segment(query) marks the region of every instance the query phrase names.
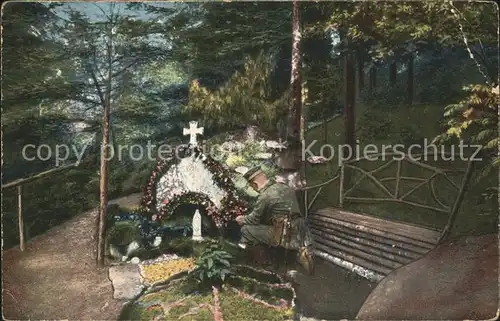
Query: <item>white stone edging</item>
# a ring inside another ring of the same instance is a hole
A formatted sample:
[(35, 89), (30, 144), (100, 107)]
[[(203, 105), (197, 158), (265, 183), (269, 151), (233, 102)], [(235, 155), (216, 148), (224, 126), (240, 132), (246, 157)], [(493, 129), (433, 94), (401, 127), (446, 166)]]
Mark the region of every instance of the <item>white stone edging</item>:
[(357, 274), (362, 277), (374, 282), (378, 282), (382, 280), (382, 279), (386, 277), (376, 272), (355, 264), (344, 260), (319, 250), (315, 250), (314, 253), (315, 255), (332, 263), (338, 266), (348, 270)]

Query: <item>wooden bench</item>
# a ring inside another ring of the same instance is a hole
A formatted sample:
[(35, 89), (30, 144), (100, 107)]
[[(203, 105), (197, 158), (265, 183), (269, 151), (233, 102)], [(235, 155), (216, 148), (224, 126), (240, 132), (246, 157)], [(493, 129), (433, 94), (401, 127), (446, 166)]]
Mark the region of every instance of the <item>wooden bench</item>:
[[(441, 242), (446, 239), (453, 224), (464, 196), (465, 191), (472, 173), (472, 161), (468, 162), (467, 168), (462, 170), (448, 170), (431, 166), (415, 160), (407, 156), (402, 159), (389, 159), (388, 162), (372, 170), (363, 169), (358, 163), (362, 158), (344, 162), (340, 166), (336, 175), (323, 183), (303, 189), (305, 210), (315, 244), (315, 255), (358, 274), (373, 281), (379, 281), (395, 269), (419, 259)], [(367, 203), (390, 202), (423, 208), (447, 215), (447, 222), (443, 229), (439, 230), (381, 218), (362, 213), (354, 213), (343, 209), (345, 202), (362, 202)], [(318, 210), (309, 215), (312, 205), (325, 186), (339, 181), (339, 204), (331, 204), (335, 206)], [(458, 193), (452, 204), (444, 204), (435, 193), (434, 179), (439, 176), (444, 177)], [(352, 191), (364, 181), (368, 180), (379, 189), (381, 195), (370, 198), (352, 196)], [(408, 197), (418, 189), (427, 185), (435, 204), (433, 205), (418, 203)], [(402, 164), (424, 168), (429, 173), (427, 178), (409, 177), (402, 175)], [(396, 165), (396, 176), (380, 178), (374, 175), (392, 164)], [(405, 180), (419, 183), (408, 191), (402, 192), (400, 183)], [(348, 185), (344, 175), (346, 170), (361, 174)], [(453, 182), (447, 175), (451, 172), (464, 174), (460, 183)], [(393, 191), (384, 182), (391, 180), (395, 182)], [(316, 190), (310, 202), (309, 192)]]
[(378, 218), (364, 214), (353, 213), (334, 208), (325, 208), (311, 215), (309, 222), (315, 245), (315, 255), (340, 266), (355, 272), (362, 276), (374, 281), (379, 281), (393, 270), (411, 262), (426, 254), (430, 250), (436, 246), (441, 235), (440, 231), (433, 230)]

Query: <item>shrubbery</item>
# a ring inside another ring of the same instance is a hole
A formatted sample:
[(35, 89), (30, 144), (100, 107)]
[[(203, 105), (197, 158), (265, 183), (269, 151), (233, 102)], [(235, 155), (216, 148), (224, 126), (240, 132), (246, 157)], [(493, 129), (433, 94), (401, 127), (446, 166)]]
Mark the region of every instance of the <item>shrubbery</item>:
[(214, 242), (200, 254), (195, 263), (196, 267), (191, 275), (203, 286), (221, 285), (226, 280), (228, 276), (232, 274), (231, 267), (231, 261), (234, 257), (229, 253), (220, 247), (222, 246)]

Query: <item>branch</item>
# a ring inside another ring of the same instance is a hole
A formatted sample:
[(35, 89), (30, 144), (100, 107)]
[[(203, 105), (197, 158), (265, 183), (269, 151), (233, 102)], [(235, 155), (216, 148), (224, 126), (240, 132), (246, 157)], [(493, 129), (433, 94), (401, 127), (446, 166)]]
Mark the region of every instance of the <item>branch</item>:
[(118, 71), (114, 73), (113, 73), (111, 77), (113, 78), (118, 76), (124, 72), (129, 68), (138, 63), (141, 59), (142, 58), (137, 58), (132, 62), (127, 65)]
[(490, 80), (486, 73), (484, 72), (480, 63), (478, 62), (470, 48), (468, 42), (468, 40), (465, 34), (462, 23), (461, 23), (459, 15), (458, 16), (459, 11), (455, 6), (453, 2), (454, 1), (449, 1), (449, 3), (451, 7), (451, 11), (457, 20), (461, 34), (462, 35), (463, 41), (471, 59), (474, 61), (480, 73), (486, 80), (486, 84), (490, 86)]
[(96, 75), (90, 63), (87, 63), (86, 66), (87, 72), (89, 72), (91, 76), (98, 94), (100, 100), (103, 107), (105, 105), (105, 101), (103, 91), (102, 93), (101, 85), (100, 85)]

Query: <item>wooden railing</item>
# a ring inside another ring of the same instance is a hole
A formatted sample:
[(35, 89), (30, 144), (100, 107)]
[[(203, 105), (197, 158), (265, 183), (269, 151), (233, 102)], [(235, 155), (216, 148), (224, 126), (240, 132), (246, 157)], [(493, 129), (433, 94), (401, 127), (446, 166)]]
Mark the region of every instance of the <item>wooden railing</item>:
[[(322, 183), (311, 186), (307, 186), (301, 189), (302, 192), (304, 192), (304, 207), (306, 219), (308, 217), (310, 209), (311, 209), (315, 202), (317, 198), (321, 193), (326, 186), (331, 184), (340, 178), (339, 172), (340, 172), (341, 167), (339, 167), (334, 176), (326, 181)], [(313, 191), (313, 190), (317, 190), (313, 197), (311, 201), (309, 201), (309, 193)]]
[[(448, 219), (446, 224), (442, 231), (440, 241), (446, 237), (455, 221), (473, 171), (473, 161), (468, 161), (466, 169), (444, 169), (429, 165), (415, 160), (415, 158), (422, 155), (407, 155), (385, 153), (386, 154), (373, 154), (368, 157), (374, 159), (384, 159), (388, 156), (392, 159), (372, 170), (366, 170), (357, 165), (363, 160), (368, 158), (362, 157), (342, 162), (334, 176), (323, 183), (303, 188), (305, 201), (305, 211), (307, 216), (315, 201), (326, 185), (330, 184), (339, 179), (339, 202), (338, 207), (343, 208), (345, 201), (356, 202), (393, 202), (431, 210), (437, 212), (448, 214)], [(434, 184), (436, 177), (442, 177), (458, 192), (453, 204), (447, 205), (438, 198)], [(351, 196), (356, 187), (365, 179), (370, 180), (382, 193), (384, 197), (359, 197)], [(430, 191), (430, 195), (438, 206), (433, 206), (412, 201), (411, 202), (408, 198), (424, 185), (427, 185)], [(404, 162), (429, 170), (432, 174), (426, 178), (404, 176), (400, 173)], [(374, 174), (394, 164), (395, 162), (397, 166), (396, 177), (391, 177), (377, 178)], [(347, 186), (346, 177), (346, 169), (350, 169), (361, 174), (351, 186)], [(401, 191), (401, 181), (420, 182), (410, 190), (402, 194)], [(462, 180), (459, 184), (455, 183), (448, 174), (452, 172), (463, 174)], [(395, 181), (395, 188), (391, 191), (382, 183), (388, 181)], [(317, 191), (309, 202), (309, 192), (317, 188)], [(439, 156), (451, 156), (446, 153), (439, 153)], [(393, 159), (396, 155), (400, 156), (402, 159)], [(426, 156), (434, 156), (434, 153), (427, 153)]]
[(19, 240), (20, 242), (20, 250), (25, 251), (24, 226), (22, 211), (22, 186), (29, 183), (37, 180), (75, 167), (81, 163), (77, 162), (72, 164), (66, 165), (48, 170), (34, 175), (28, 178), (18, 179), (5, 184), (2, 184), (1, 189), (12, 188), (17, 188), (18, 217)]

